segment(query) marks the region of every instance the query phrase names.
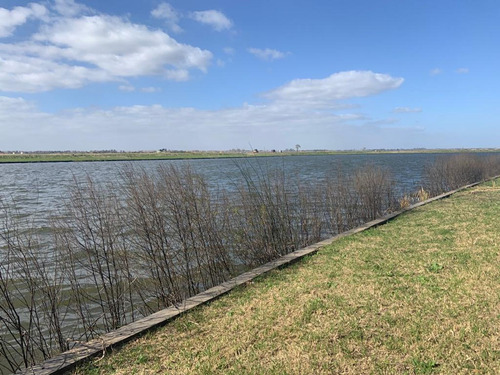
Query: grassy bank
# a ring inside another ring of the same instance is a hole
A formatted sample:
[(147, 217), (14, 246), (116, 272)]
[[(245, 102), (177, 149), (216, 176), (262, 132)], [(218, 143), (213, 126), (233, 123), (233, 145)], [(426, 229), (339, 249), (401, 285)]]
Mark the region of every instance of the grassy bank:
[(238, 153), (198, 152), (125, 152), (116, 153), (94, 152), (82, 152), (80, 153), (64, 153), (42, 154), (33, 153), (13, 154), (0, 154), (0, 163), (26, 163), (49, 162), (79, 162), (118, 161), (149, 160), (166, 160), (189, 159), (224, 158), (232, 158), (249, 156), (246, 154)]
[(43, 153), (0, 153), (0, 163), (26, 163), (49, 162), (118, 161), (149, 160), (203, 159), (222, 158), (261, 157), (307, 155), (359, 154), (403, 153), (460, 153), (467, 152), (471, 153), (484, 152), (500, 152), (500, 149), (439, 149), (435, 150), (427, 149), (416, 149), (414, 150), (384, 150), (344, 151), (309, 151), (265, 152), (253, 153), (221, 151), (200, 152), (192, 151), (168, 152), (79, 152)]
[(500, 373), (500, 296), (498, 289), (500, 278), (500, 190), (497, 181), (414, 210), (383, 226), (340, 240), (317, 254), (288, 268), (274, 272), (204, 307), (187, 314), (163, 328), (79, 369), (77, 374), (128, 374), (133, 373), (218, 374), (375, 373), (442, 374)]

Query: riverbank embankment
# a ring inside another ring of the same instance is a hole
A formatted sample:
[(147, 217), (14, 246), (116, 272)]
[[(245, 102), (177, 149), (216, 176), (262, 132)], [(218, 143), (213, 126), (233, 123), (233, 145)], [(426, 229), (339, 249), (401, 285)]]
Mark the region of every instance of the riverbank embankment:
[(178, 374), (205, 373), (445, 373), (500, 373), (500, 297), (497, 290), (500, 277), (500, 192), (498, 180), (455, 194), (450, 198), (417, 208), (392, 220), (388, 223), (336, 241), (290, 267), (274, 271), (236, 289), (208, 305), (195, 309), (153, 332), (78, 369), (76, 374), (174, 373)]
[(378, 150), (347, 150), (343, 151), (327, 150), (309, 150), (299, 151), (287, 150), (278, 152), (274, 150), (270, 151), (261, 150), (245, 151), (132, 151), (108, 152), (104, 151), (70, 152), (0, 152), (0, 164), (13, 163), (43, 163), (66, 162), (92, 162), (115, 161), (168, 160), (225, 159), (233, 159), (253, 157), (272, 157), (295, 156), (328, 155), (366, 155), (389, 154), (415, 154), (428, 153), (432, 154), (475, 153), (499, 153), (500, 149), (489, 149), (442, 149)]

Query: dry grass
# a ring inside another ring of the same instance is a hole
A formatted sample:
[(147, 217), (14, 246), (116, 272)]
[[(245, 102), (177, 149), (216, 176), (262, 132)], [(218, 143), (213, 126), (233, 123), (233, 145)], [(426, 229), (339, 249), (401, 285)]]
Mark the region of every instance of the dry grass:
[(341, 240), (293, 266), (274, 272), (232, 292), (207, 306), (194, 310), (164, 327), (131, 343), (100, 360), (96, 360), (77, 370), (78, 374), (334, 374), (425, 374), (430, 373), (453, 374), (500, 374), (500, 188), (491, 183), (420, 208), (402, 216), (385, 225)]

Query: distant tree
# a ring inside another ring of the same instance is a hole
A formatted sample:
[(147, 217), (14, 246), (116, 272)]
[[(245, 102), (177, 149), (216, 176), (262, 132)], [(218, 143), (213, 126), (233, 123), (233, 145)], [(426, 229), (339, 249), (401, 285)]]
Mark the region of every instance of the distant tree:
[(299, 152), (299, 149), (302, 147), (298, 144), (296, 144), (295, 147), (297, 152)]

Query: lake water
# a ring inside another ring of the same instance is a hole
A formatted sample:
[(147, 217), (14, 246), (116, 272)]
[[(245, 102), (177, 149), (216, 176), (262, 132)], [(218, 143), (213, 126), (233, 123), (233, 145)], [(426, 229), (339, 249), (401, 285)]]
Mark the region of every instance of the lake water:
[(42, 217), (63, 208), (63, 197), (67, 196), (68, 188), (74, 184), (74, 179), (81, 180), (88, 175), (98, 182), (117, 181), (120, 173), (127, 163), (150, 171), (163, 164), (172, 164), (176, 165), (189, 164), (193, 170), (203, 175), (212, 186), (230, 188), (241, 176), (240, 168), (248, 168), (263, 171), (274, 169), (284, 170), (290, 178), (297, 176), (304, 182), (322, 178), (329, 174), (334, 175), (340, 169), (347, 174), (365, 165), (382, 166), (390, 171), (399, 191), (410, 192), (419, 187), (424, 167), (434, 161), (438, 154), (385, 154), (341, 155), (293, 156), (262, 158), (228, 159), (177, 160), (118, 162), (104, 162), (0, 164), (0, 198), (12, 198), (16, 203), (20, 214), (35, 214)]

